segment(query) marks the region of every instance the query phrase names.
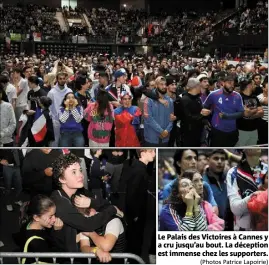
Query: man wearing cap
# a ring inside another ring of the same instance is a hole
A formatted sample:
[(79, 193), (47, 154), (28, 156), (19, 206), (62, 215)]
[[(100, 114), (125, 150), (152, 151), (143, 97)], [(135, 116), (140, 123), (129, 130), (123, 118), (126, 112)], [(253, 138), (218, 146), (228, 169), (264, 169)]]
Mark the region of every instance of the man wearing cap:
[(156, 84), (158, 94), (160, 99), (166, 100), (169, 104), (167, 106), (163, 104), (158, 101), (148, 98), (144, 101), (144, 129), (145, 147), (164, 147), (168, 146), (169, 135), (172, 129), (173, 125), (173, 121), (171, 121), (171, 115), (174, 114), (174, 108), (172, 99), (166, 94), (167, 92), (166, 81), (164, 77), (158, 77), (155, 82)]
[[(121, 101), (121, 95), (123, 92), (127, 92), (128, 94), (133, 95), (132, 94), (128, 85), (126, 85), (127, 75), (127, 71), (123, 68), (119, 68), (121, 69), (116, 70), (114, 74), (115, 81), (111, 84), (106, 87), (105, 89), (108, 93), (109, 97), (109, 101), (110, 101), (114, 108), (114, 109), (122, 105), (120, 103)], [(110, 138), (110, 146), (115, 146), (115, 129), (114, 125), (113, 125)]]
[(110, 85), (106, 87), (106, 91), (107, 91), (109, 95), (109, 99), (114, 107), (115, 108), (120, 106), (120, 95), (125, 91), (131, 94), (131, 92), (129, 86), (126, 85), (127, 73), (125, 69), (123, 68), (121, 68), (115, 72), (114, 75), (115, 81)]
[(189, 78), (186, 88), (187, 92), (183, 94), (181, 101), (183, 114), (181, 124), (181, 139), (183, 147), (201, 147), (201, 137), (204, 126), (208, 123), (206, 116), (210, 115), (211, 111), (203, 108), (202, 102), (200, 96), (201, 89), (200, 86), (200, 82), (198, 78)]
[(57, 83), (49, 92), (47, 96), (52, 100), (52, 104), (50, 107), (50, 109), (52, 117), (53, 125), (55, 140), (51, 145), (53, 146), (51, 147), (58, 147), (58, 144), (60, 136), (60, 124), (58, 116), (58, 112), (59, 110), (65, 95), (70, 92), (72, 92), (73, 91), (69, 88), (68, 88), (66, 84), (68, 75), (67, 74), (63, 72), (59, 72), (57, 75)]
[(237, 120), (237, 127), (239, 131), (239, 140), (235, 146), (245, 146), (256, 145), (258, 141), (258, 133), (259, 121), (261, 117), (262, 117), (264, 113), (261, 105), (257, 97), (253, 93), (255, 89), (253, 85), (252, 80), (245, 80), (240, 83), (241, 96), (243, 100), (244, 107), (245, 109), (244, 116)]
[(204, 108), (212, 110), (211, 129), (211, 147), (234, 147), (238, 140), (238, 132), (236, 122), (236, 120), (242, 117), (244, 113), (244, 108), (242, 98), (240, 94), (234, 91), (234, 76), (230, 75), (224, 78), (223, 88), (219, 89), (215, 91), (211, 92), (204, 103)]

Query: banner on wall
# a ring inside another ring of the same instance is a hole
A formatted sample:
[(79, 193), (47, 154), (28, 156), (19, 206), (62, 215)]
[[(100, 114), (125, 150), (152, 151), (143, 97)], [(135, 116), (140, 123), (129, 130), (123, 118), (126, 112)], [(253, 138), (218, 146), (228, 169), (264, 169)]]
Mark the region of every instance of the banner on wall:
[(41, 33), (34, 32), (33, 35), (34, 41), (36, 42), (40, 42), (41, 41), (41, 37), (42, 37)]
[(21, 41), (22, 36), (20, 35), (22, 34), (16, 33), (10, 33), (10, 37), (11, 41)]

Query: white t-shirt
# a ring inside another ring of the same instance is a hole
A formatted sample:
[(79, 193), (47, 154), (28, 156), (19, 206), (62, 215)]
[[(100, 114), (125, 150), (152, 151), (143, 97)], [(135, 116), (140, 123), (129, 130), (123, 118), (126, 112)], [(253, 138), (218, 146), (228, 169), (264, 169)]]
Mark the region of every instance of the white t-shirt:
[(8, 83), (8, 84), (5, 91), (9, 101), (9, 103), (12, 103), (12, 99), (17, 99), (17, 92), (15, 87), (10, 83)]
[(20, 107), (27, 106), (27, 96), (29, 89), (28, 85), (28, 81), (25, 79), (21, 78), (20, 83), (19, 81), (19, 86), (22, 91), (20, 95), (18, 97), (16, 103), (16, 107)]
[[(116, 238), (120, 237), (118, 236), (124, 232), (124, 228), (122, 224), (122, 223), (119, 218), (113, 218), (106, 226), (105, 235), (110, 234), (114, 235)], [(86, 236), (81, 233), (77, 236), (79, 236), (79, 240), (78, 238), (77, 241), (84, 240), (88, 240), (89, 242), (89, 237)]]

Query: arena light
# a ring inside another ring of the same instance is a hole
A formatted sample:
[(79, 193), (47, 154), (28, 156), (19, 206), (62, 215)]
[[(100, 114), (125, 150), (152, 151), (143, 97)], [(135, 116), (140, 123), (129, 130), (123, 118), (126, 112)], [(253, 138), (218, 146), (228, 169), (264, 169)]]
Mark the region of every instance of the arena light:
[(123, 7), (126, 8), (128, 6), (125, 4), (123, 4)]

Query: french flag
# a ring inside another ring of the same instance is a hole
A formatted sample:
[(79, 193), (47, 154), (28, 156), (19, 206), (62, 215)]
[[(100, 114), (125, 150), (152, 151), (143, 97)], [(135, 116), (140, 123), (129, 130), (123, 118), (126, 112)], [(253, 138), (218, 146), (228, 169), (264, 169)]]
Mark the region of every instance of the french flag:
[(37, 143), (43, 141), (45, 137), (47, 132), (46, 119), (42, 112), (40, 108), (37, 108), (36, 111), (35, 116), (35, 120), (31, 129), (32, 134), (34, 138)]

